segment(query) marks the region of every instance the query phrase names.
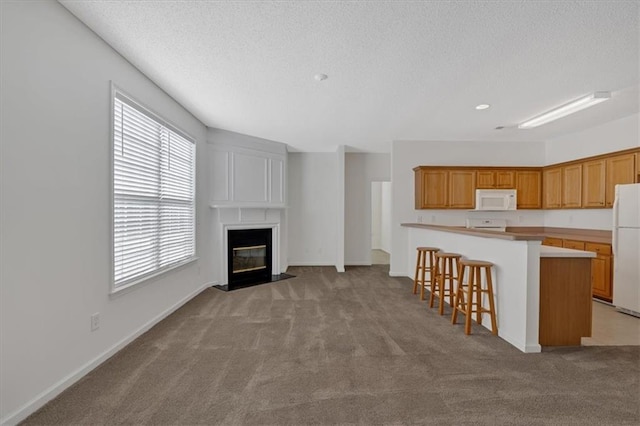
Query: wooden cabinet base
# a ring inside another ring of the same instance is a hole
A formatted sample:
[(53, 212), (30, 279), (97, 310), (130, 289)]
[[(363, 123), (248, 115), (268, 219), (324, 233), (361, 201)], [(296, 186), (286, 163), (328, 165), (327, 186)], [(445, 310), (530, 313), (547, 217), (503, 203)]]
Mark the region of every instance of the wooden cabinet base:
[(540, 308), (539, 331), (539, 344), (543, 346), (576, 346), (581, 344), (581, 337), (591, 337), (592, 310), (591, 289), (591, 258), (540, 258)]

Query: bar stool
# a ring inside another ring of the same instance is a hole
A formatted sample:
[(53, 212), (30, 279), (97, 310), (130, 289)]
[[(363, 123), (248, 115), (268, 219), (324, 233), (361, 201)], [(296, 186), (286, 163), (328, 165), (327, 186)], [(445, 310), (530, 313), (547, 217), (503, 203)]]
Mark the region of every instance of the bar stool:
[[(431, 285), (434, 276), (435, 260), (434, 254), (439, 251), (439, 248), (431, 247), (417, 247), (417, 257), (415, 274), (413, 290), (413, 294), (416, 294), (418, 285), (421, 285), (420, 300), (424, 300), (424, 292), (427, 282)], [(426, 272), (429, 272), (429, 279), (425, 279)]]
[[(452, 324), (456, 324), (458, 311), (465, 314), (465, 334), (470, 334), (472, 313), (476, 313), (476, 322), (482, 325), (482, 314), (486, 312), (490, 313), (491, 319), (492, 333), (497, 336), (497, 330), (491, 271), (493, 264), (490, 262), (475, 260), (460, 260), (459, 284), (455, 296), (455, 302), (452, 317)], [(487, 294), (489, 302), (489, 309), (483, 308), (483, 294)], [(485, 274), (486, 288), (483, 288), (481, 274), (484, 269)], [(468, 283), (464, 283), (465, 272), (469, 269), (468, 276)]]
[(439, 300), (439, 314), (444, 315), (444, 306), (445, 296), (449, 296), (449, 304), (453, 306), (455, 291), (454, 283), (458, 280), (459, 263), (462, 255), (455, 253), (438, 252), (434, 254), (435, 260), (435, 278), (431, 283), (431, 293), (428, 306), (432, 309), (436, 294)]

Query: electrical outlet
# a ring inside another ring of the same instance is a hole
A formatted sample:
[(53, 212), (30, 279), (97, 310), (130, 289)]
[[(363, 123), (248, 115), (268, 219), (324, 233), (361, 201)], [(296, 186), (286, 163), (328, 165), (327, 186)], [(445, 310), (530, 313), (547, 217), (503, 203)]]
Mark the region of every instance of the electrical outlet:
[(417, 221), (418, 223), (422, 223), (423, 222), (423, 218), (421, 215), (417, 217)]
[(518, 216), (518, 223), (522, 223), (524, 220), (523, 216)]
[(91, 331), (95, 331), (98, 329), (99, 329), (100, 324), (100, 320), (99, 313), (93, 313), (95, 314), (91, 315)]
[(436, 217), (437, 216), (433, 215), (431, 217), (431, 223), (436, 223)]

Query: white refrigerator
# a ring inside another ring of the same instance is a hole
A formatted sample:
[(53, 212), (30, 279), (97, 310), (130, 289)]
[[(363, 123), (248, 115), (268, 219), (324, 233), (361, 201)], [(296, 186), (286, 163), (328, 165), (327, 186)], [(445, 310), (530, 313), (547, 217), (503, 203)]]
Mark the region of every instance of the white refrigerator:
[(614, 271), (613, 278), (613, 303), (619, 311), (640, 317), (640, 184), (615, 185), (615, 199), (613, 209), (613, 228), (612, 239)]

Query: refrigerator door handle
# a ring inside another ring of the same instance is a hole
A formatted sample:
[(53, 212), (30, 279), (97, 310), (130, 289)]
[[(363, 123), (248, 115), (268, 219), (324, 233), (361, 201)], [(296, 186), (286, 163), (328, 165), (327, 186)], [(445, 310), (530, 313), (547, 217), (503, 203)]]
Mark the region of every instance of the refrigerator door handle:
[(614, 200), (613, 207), (613, 220), (612, 243), (612, 253), (615, 259), (617, 255), (617, 245), (618, 219), (618, 215), (619, 201), (617, 195), (617, 187), (616, 190), (616, 196)]

